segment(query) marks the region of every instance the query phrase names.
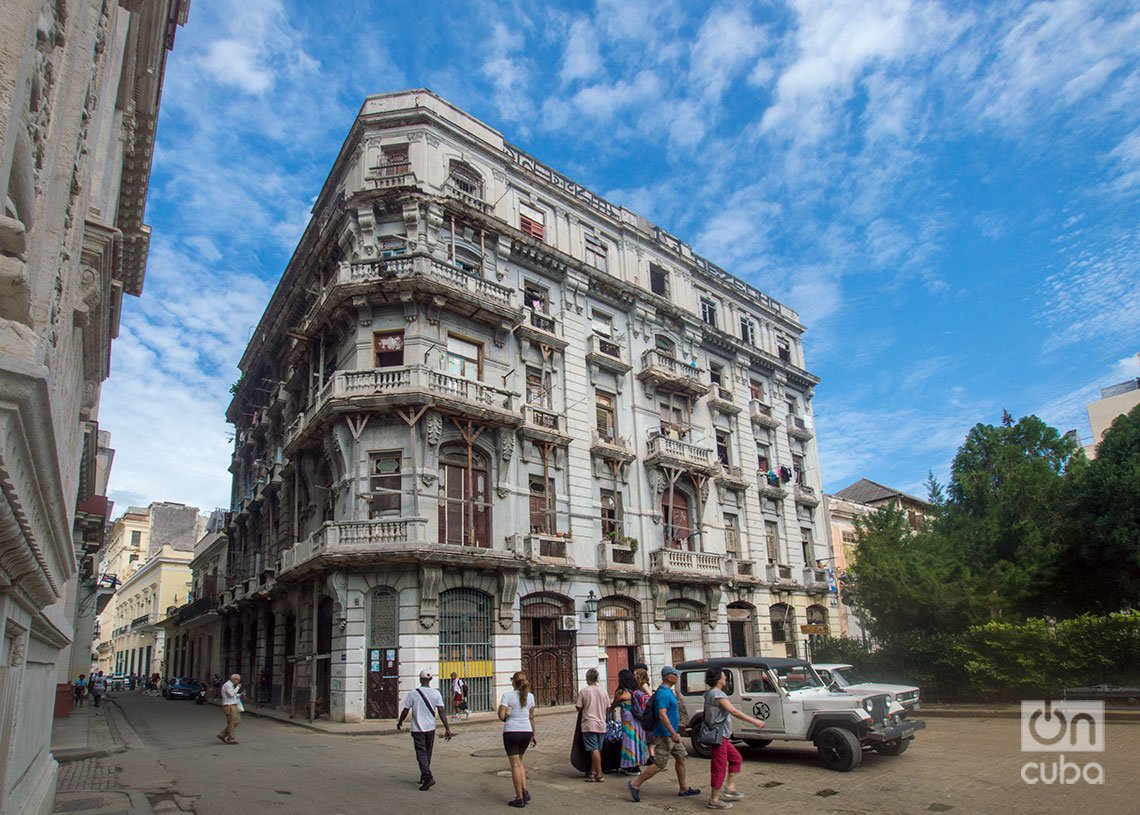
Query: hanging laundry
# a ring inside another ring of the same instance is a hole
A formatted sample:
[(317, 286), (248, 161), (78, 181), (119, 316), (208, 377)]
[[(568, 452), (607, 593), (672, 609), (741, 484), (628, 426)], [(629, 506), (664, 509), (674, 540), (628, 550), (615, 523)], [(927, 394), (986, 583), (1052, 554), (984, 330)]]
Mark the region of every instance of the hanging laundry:
[(786, 483), (792, 480), (793, 474), (792, 469), (786, 466), (781, 466), (779, 469), (779, 473), (781, 480)]
[(775, 470), (768, 470), (767, 475), (767, 480), (769, 485), (774, 486), (779, 486), (779, 476)]

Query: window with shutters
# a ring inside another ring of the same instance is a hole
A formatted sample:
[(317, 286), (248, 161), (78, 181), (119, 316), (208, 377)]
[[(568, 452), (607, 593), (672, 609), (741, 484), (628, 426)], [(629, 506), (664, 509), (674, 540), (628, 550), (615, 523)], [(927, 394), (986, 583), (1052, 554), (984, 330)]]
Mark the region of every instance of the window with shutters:
[(764, 402), (764, 386), (762, 381), (753, 379), (754, 380), (750, 380), (750, 398)]
[(552, 488), (542, 477), (530, 477), (530, 525), (532, 533), (550, 535), (554, 534), (555, 530)]
[(598, 391), (596, 395), (596, 429), (599, 435), (603, 440), (612, 441), (616, 438), (616, 424), (615, 397)]
[(715, 328), (718, 324), (717, 317), (717, 304), (713, 299), (706, 297), (700, 297), (700, 317), (703, 322)]
[(543, 314), (549, 314), (549, 294), (547, 290), (533, 283), (526, 283), (524, 289), (524, 301), (526, 306), (536, 312)]
[(792, 454), (795, 485), (805, 485), (804, 460), (802, 456)]
[(373, 333), (374, 367), (378, 368), (387, 367), (399, 367), (404, 365), (404, 331), (386, 331)]
[(739, 522), (737, 514), (724, 513), (725, 527), (725, 532), (726, 554), (730, 557), (740, 557), (739, 530)]
[(652, 293), (664, 297), (669, 297), (669, 276), (667, 271), (662, 267), (655, 264), (650, 264), (650, 289)]
[(816, 566), (816, 560), (814, 550), (814, 537), (812, 528), (802, 527), (801, 531), (802, 551), (805, 567), (810, 568)]
[(376, 518), (392, 515), (399, 515), (401, 510), (401, 453), (397, 451), (369, 453), (369, 490), (370, 518)]
[(612, 337), (614, 332), (613, 319), (610, 315), (594, 310), (591, 313), (591, 326), (594, 334), (608, 338)]
[(718, 461), (726, 468), (731, 466), (730, 453), (731, 442), (730, 433), (727, 431), (717, 430), (715, 433), (716, 452)]
[(449, 335), (447, 341), (448, 371), (451, 375), (477, 381), (481, 379), (481, 345), (453, 335)]
[(522, 232), (540, 241), (544, 241), (545, 213), (525, 203), (520, 203), (520, 212), (519, 227)]
[(601, 271), (608, 271), (608, 249), (605, 243), (598, 239), (590, 236), (585, 236), (585, 260), (587, 264)]
[(781, 336), (777, 338), (778, 355), (781, 360), (786, 361), (790, 361), (790, 344), (787, 338)]
[(742, 341), (749, 345), (755, 345), (755, 334), (756, 326), (752, 319), (747, 317), (742, 316), (740, 319), (740, 336)]
[(526, 399), (528, 404), (551, 409), (550, 378), (549, 372), (528, 366), (526, 370)]
[(723, 370), (723, 366), (717, 363), (709, 362), (709, 369), (710, 381), (713, 386), (718, 388), (722, 385), (724, 376)]
[(757, 460), (758, 468), (762, 473), (766, 473), (772, 468), (769, 456), (769, 444), (757, 443), (756, 447), (757, 451)]
[(770, 520), (765, 520), (765, 535), (768, 559), (769, 563), (775, 564), (780, 562), (779, 549), (779, 529), (778, 522)]
[(450, 180), (457, 190), (465, 194), (481, 200), (483, 199), (483, 181), (481, 176), (472, 169), (462, 164), (453, 162), (450, 167)]
[(602, 489), (600, 493), (601, 505), (601, 521), (603, 538), (613, 539), (622, 535), (623, 528), (622, 523), (622, 513), (621, 494), (612, 490)]
[(381, 174), (387, 176), (397, 176), (407, 174), (410, 170), (408, 145), (394, 145), (383, 148), (382, 155)]

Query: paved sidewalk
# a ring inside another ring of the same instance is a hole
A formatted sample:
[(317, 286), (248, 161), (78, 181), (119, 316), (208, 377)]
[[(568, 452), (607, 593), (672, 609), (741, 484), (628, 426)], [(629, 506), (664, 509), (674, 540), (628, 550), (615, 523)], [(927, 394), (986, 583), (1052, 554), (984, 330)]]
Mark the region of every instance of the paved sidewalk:
[(99, 708), (89, 703), (73, 709), (68, 717), (56, 719), (53, 723), (50, 749), (58, 762), (62, 763), (112, 755), (125, 750), (126, 746), (121, 733), (122, 716), (112, 702), (105, 700)]

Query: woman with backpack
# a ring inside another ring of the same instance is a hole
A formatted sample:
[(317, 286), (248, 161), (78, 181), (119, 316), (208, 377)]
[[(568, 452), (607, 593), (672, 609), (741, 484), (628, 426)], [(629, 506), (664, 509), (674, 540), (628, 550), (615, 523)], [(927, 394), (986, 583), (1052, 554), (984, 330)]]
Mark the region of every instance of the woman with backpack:
[(650, 697), (641, 687), (632, 671), (624, 669), (619, 672), (618, 683), (611, 709), (619, 709), (621, 719), (621, 743), (622, 747), (620, 767), (626, 775), (639, 775), (641, 766), (648, 759), (648, 750), (644, 730), (640, 722)]

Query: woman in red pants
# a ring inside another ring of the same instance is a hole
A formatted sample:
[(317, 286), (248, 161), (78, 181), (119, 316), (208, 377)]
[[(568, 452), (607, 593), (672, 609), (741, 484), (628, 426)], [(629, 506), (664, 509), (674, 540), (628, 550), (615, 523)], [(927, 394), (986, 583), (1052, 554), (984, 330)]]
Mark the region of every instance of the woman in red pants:
[(738, 751), (731, 741), (732, 731), (731, 716), (761, 728), (765, 726), (764, 722), (746, 714), (733, 706), (723, 689), (726, 683), (724, 671), (719, 668), (710, 668), (706, 671), (705, 682), (709, 688), (704, 697), (704, 727), (718, 733), (721, 737), (719, 742), (712, 750), (710, 765), (711, 769), (711, 791), (707, 806), (711, 809), (728, 809), (733, 807), (731, 802), (745, 797), (735, 789), (736, 778), (740, 771), (742, 760)]

